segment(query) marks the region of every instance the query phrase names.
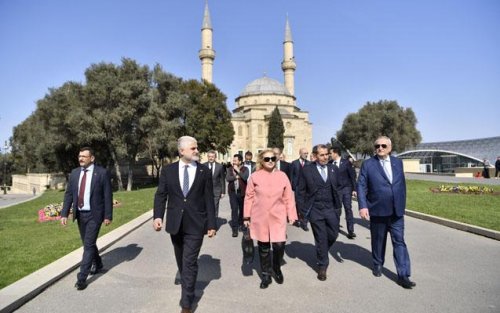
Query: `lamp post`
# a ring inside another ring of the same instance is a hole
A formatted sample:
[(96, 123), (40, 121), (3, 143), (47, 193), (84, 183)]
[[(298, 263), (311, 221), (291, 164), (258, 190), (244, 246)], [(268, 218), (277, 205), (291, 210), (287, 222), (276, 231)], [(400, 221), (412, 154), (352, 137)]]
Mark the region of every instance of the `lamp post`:
[(5, 143), (3, 153), (3, 161), (4, 165), (3, 174), (3, 194), (7, 194), (6, 175), (7, 157), (7, 151), (8, 147), (7, 142), (6, 140)]

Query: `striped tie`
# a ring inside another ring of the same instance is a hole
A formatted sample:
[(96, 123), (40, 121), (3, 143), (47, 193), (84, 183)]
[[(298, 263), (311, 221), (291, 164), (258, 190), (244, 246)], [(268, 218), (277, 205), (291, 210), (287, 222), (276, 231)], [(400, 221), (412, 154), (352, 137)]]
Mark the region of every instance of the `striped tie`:
[(190, 165), (185, 165), (184, 168), (184, 175), (183, 184), (183, 188), (182, 188), (184, 196), (186, 197), (189, 191), (189, 181), (188, 166)]

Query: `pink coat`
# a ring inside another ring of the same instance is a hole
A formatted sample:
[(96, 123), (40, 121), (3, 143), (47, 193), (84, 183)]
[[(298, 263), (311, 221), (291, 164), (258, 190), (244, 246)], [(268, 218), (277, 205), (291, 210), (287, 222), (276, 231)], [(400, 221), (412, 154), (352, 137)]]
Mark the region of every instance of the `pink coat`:
[(284, 172), (280, 171), (269, 172), (265, 170), (261, 169), (252, 174), (248, 182), (244, 204), (244, 217), (250, 217), (250, 230), (251, 238), (263, 242), (285, 242), (286, 238), (287, 216), (289, 220), (297, 220), (297, 213), (294, 198), (289, 179)]

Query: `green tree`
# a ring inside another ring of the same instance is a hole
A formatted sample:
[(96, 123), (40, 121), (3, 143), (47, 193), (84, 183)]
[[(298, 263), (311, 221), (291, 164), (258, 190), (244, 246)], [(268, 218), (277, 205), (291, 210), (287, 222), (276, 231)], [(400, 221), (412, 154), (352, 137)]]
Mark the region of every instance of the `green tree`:
[(188, 102), (184, 109), (182, 116), (182, 127), (183, 135), (191, 135), (197, 139), (199, 150), (205, 152), (212, 149), (223, 153), (226, 152), (234, 137), (234, 129), (231, 122), (231, 114), (227, 108), (226, 103), (226, 96), (214, 85), (205, 81), (201, 82), (196, 80), (188, 80), (182, 84), (181, 89)]
[(280, 112), (277, 106), (273, 111), (269, 120), (268, 129), (268, 147), (277, 147), (283, 150), (284, 146), (284, 133), (285, 131), (283, 121)]
[(392, 142), (393, 150), (401, 152), (421, 142), (421, 133), (416, 129), (417, 119), (411, 108), (404, 108), (398, 105), (397, 101), (381, 100), (375, 103), (369, 102), (356, 113), (349, 114), (344, 120), (341, 130), (337, 132), (337, 139), (349, 150), (354, 153), (360, 153), (364, 155), (369, 155), (373, 154), (373, 142), (379, 136), (384, 135), (390, 137)]

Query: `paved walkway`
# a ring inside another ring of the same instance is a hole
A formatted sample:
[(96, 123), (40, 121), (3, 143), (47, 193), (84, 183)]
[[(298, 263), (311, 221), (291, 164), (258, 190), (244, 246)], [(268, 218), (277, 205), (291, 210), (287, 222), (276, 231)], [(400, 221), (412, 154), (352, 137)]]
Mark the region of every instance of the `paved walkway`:
[(13, 205), (31, 200), (42, 195), (40, 193), (34, 196), (33, 194), (2, 194), (4, 193), (0, 194), (0, 209), (8, 207)]
[[(381, 278), (375, 278), (371, 273), (371, 261), (369, 231), (366, 223), (360, 220), (355, 213), (357, 225), (355, 230), (358, 236), (355, 240), (348, 240), (343, 233), (332, 249), (327, 281), (319, 282), (314, 271), (315, 254), (312, 233), (289, 226), (284, 269), (285, 284), (281, 285), (274, 283), (266, 290), (259, 289), (258, 260), (251, 266), (242, 266), (241, 237), (232, 238), (228, 224), (223, 225), (215, 238), (211, 239), (206, 238), (199, 259), (200, 268), (196, 293), (198, 301), (196, 312), (206, 313), (309, 312), (313, 313), (330, 312), (362, 313), (377, 312), (397, 313), (446, 312), (500, 312), (500, 242), (410, 217), (406, 217), (406, 238), (412, 262), (413, 280), (418, 283), (414, 290), (405, 290), (395, 283), (396, 277), (390, 241), (388, 245), (386, 267)], [(179, 312), (180, 286), (173, 284), (176, 273), (175, 260), (169, 236), (163, 231), (155, 233), (148, 222), (103, 252), (103, 260), (108, 272), (91, 277), (87, 290), (77, 291), (73, 286), (76, 279), (76, 271), (65, 277), (19, 309), (18, 312), (84, 313), (95, 312)], [(230, 217), (228, 199), (221, 200), (221, 217), (226, 218)]]

